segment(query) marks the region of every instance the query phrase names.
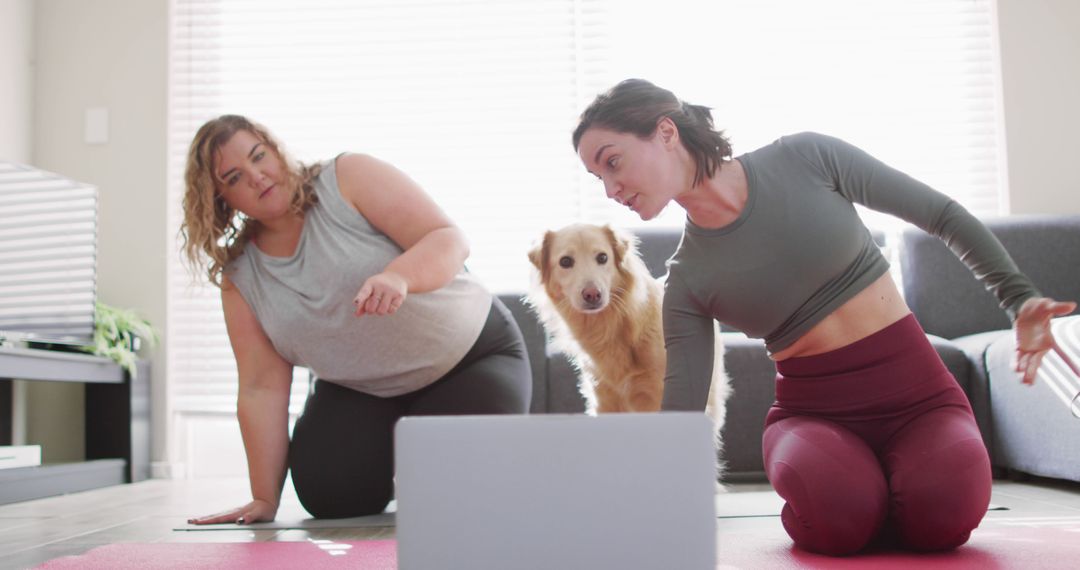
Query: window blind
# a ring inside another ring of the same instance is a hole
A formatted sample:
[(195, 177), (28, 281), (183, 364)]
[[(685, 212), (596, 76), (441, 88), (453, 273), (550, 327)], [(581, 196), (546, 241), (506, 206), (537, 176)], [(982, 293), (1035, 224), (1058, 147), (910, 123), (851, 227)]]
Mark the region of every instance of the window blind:
[[(268, 126), (295, 157), (307, 162), (329, 159), (343, 151), (366, 152), (390, 161), (418, 181), (465, 231), (472, 243), (468, 267), (495, 291), (523, 291), (530, 275), (525, 251), (547, 230), (580, 220), (635, 227), (641, 220), (605, 198), (601, 184), (583, 170), (569, 142), (578, 114), (595, 94), (626, 77), (646, 77), (689, 101), (712, 106), (717, 125), (730, 135), (738, 155), (787, 134), (809, 129), (840, 136), (951, 195), (979, 215), (1001, 214), (997, 68), (990, 0), (721, 0), (717, 2), (577, 0), (172, 0), (170, 60), (170, 233), (178, 229), (184, 155), (195, 131), (205, 120), (223, 113), (242, 113)], [(235, 411), (235, 367), (224, 330), (217, 290), (191, 281), (173, 249), (170, 273), (168, 357), (172, 408), (182, 414)], [(651, 224), (682, 225), (682, 211), (672, 206)], [(307, 382), (294, 382), (293, 413), (298, 412)], [(867, 213), (873, 226), (896, 222)]]
[[(612, 47), (610, 82), (627, 77), (643, 77), (670, 89), (685, 100), (713, 107), (714, 122), (730, 136), (736, 155), (756, 149), (783, 135), (812, 130), (843, 138), (952, 197), (981, 218), (1005, 214), (1001, 106), (993, 2), (986, 0), (722, 0), (708, 3), (691, 0), (669, 0), (663, 3), (632, 1), (612, 12), (609, 24)], [(585, 195), (587, 211), (607, 212), (612, 221), (623, 225), (641, 224), (630, 212), (611, 208), (598, 185)], [(867, 223), (893, 234), (904, 224), (888, 216), (859, 209)], [(682, 210), (670, 206), (661, 218), (665, 223), (681, 224)]]
[(97, 191), (95, 187), (25, 165), (0, 161), (0, 339), (8, 337), (49, 342), (89, 343), (93, 334), (95, 309), (97, 213)]

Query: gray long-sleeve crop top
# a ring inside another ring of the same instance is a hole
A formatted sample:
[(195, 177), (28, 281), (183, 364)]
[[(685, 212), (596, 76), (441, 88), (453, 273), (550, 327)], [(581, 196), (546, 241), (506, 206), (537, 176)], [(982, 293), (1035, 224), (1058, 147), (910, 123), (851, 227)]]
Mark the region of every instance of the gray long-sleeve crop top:
[(814, 133), (802, 133), (781, 138), (762, 148), (737, 157), (746, 172), (749, 195), (737, 220), (719, 229), (705, 229), (688, 221), (679, 247), (669, 263), (663, 311), (667, 364), (663, 410), (699, 410), (705, 408), (713, 362), (713, 318), (764, 341), (772, 354), (790, 345), (816, 324), (888, 271), (889, 266), (856, 212), (853, 202), (899, 217), (942, 239), (996, 297), (1012, 318), (1023, 302), (1039, 294), (986, 227), (955, 201), (839, 139)]

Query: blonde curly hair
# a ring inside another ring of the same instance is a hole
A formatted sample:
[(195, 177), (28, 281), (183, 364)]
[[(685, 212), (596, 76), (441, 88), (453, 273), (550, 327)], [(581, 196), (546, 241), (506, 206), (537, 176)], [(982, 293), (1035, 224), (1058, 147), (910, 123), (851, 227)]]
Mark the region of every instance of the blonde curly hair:
[(248, 131), (268, 147), (283, 163), (289, 187), (296, 188), (291, 205), (292, 212), (300, 215), (318, 201), (311, 182), (321, 171), (320, 165), (304, 165), (291, 158), (265, 127), (241, 115), (223, 115), (205, 123), (197, 132), (190, 146), (185, 173), (185, 188), (183, 200), (184, 218), (181, 225), (182, 250), (193, 274), (204, 268), (210, 283), (222, 287), (222, 277), (225, 267), (239, 255), (258, 229), (258, 222), (250, 219), (228, 205), (218, 191), (218, 182), (214, 172), (215, 154), (237, 131)]

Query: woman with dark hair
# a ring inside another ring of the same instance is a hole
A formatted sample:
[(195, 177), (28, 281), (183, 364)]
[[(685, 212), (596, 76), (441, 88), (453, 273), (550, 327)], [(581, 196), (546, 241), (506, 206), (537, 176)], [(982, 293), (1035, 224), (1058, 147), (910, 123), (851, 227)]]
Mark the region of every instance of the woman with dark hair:
[(841, 140), (812, 132), (786, 136), (760, 149), (733, 158), (729, 141), (714, 126), (709, 108), (680, 101), (675, 95), (644, 80), (630, 79), (600, 95), (583, 111), (572, 142), (586, 168), (603, 182), (607, 196), (650, 220), (673, 200), (687, 211), (682, 243), (670, 261), (663, 311), (668, 360), (663, 410), (704, 410), (711, 372), (714, 318), (763, 340), (777, 367), (776, 400), (767, 416), (763, 442), (766, 475), (785, 503), (781, 522), (799, 548), (837, 556), (856, 552), (884, 533), (915, 551), (947, 550), (963, 544), (982, 519), (991, 494), (990, 462), (967, 398), (932, 347), (889, 276), (887, 263), (856, 213), (854, 202), (901, 218), (942, 239), (998, 299), (1013, 320), (1017, 339), (1017, 370), (1027, 384), (1033, 382), (1043, 356), (1054, 346), (1049, 319), (1072, 312), (1077, 305), (1043, 298), (985, 226), (953, 200)]
[[(187, 165), (182, 232), (186, 256), (194, 267), (205, 267), (209, 281), (220, 288), (225, 320), (239, 375), (237, 414), (246, 451), (252, 500), (237, 508), (189, 521), (198, 524), (273, 521), (288, 468), (301, 505), (317, 519), (375, 514), (384, 510), (393, 495), (393, 426), (404, 415), (527, 413), (531, 396), (531, 374), (521, 332), (506, 307), (462, 268), (469, 251), (465, 236), (418, 185), (394, 167), (369, 155), (345, 154), (309, 167), (293, 162), (265, 128), (241, 116), (225, 115), (203, 124), (192, 141)], [(288, 407), (293, 366), (308, 367), (318, 378), (290, 437)]]

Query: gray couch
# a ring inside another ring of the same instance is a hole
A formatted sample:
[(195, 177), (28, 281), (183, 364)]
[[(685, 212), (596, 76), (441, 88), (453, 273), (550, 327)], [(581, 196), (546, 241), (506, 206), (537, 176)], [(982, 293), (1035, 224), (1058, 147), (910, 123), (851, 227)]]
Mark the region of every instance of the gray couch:
[[(917, 230), (904, 232), (900, 245), (904, 295), (946, 363), (970, 398), (996, 467), (1040, 475), (1080, 480), (1080, 418), (1048, 427), (1044, 408), (1061, 407), (1061, 401), (1020, 397), (1011, 393), (1021, 389), (1019, 381), (990, 382), (986, 364), (988, 350), (1009, 351), (1008, 319), (970, 273), (940, 241)], [(724, 331), (726, 368), (734, 386), (723, 435), (728, 482), (764, 480), (761, 438), (764, 416), (773, 400), (775, 366), (766, 353), (763, 342), (732, 331)], [(1072, 217), (1005, 218), (987, 223), (1044, 293), (1062, 300), (1080, 300), (1080, 216)], [(585, 404), (577, 389), (577, 374), (565, 355), (550, 349), (544, 330), (519, 294), (504, 294), (499, 297), (508, 305), (523, 331), (530, 355), (534, 387), (531, 413), (581, 413)], [(640, 239), (639, 249), (650, 271), (657, 276), (665, 274), (665, 263), (680, 241), (680, 230), (639, 229), (634, 232)], [(1066, 452), (1049, 452), (1060, 448), (1037, 444), (1033, 439), (1046, 440), (1046, 434), (1069, 432), (1074, 443)], [(882, 244), (883, 235), (874, 236)], [(1016, 428), (1018, 422), (1028, 427)]]

